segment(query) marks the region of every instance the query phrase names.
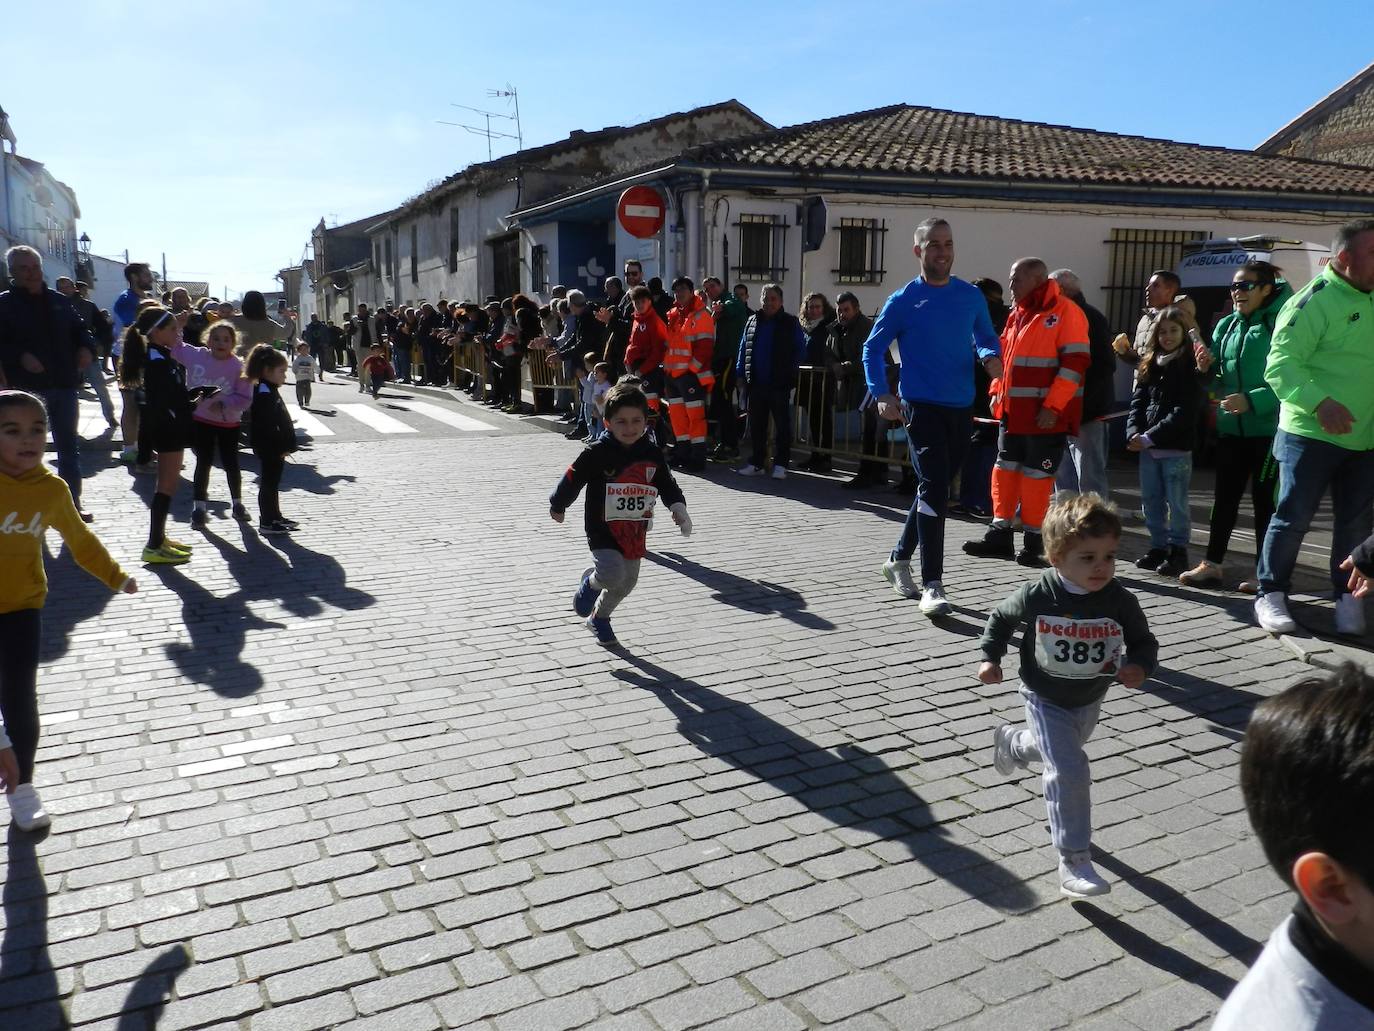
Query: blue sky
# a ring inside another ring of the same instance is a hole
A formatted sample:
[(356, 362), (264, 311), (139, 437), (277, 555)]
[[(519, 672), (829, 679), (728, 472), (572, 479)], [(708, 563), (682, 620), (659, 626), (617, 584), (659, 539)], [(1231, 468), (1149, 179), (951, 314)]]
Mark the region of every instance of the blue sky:
[(526, 146), (735, 97), (777, 126), (902, 102), (1249, 149), (1373, 60), (1374, 4), (1366, 0), (1199, 0), (1142, 4), (1105, 0), (1044, 0), (1037, 6), (1004, 2), (763, 2), (724, 6), (509, 4), (391, 0), (136, 4), (115, 0), (69, 0), (58, 7), (29, 3), (7, 7), (0, 47), (0, 103), (10, 115), (22, 153), (39, 160), (75, 189), (95, 252), (166, 262), (173, 278), (208, 279), (215, 290), (274, 289), (274, 271), (299, 261), (317, 219), (345, 222), (386, 209), (486, 154), (486, 140), (436, 122), (478, 118), (449, 104), (500, 109), (484, 91), (511, 82), (518, 88)]

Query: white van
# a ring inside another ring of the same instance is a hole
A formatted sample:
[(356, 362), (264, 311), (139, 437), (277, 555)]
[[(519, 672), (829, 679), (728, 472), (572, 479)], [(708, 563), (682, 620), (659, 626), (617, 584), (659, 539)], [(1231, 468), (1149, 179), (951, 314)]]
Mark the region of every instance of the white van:
[(1219, 238), (1184, 245), (1184, 255), (1176, 269), (1181, 281), (1181, 292), (1189, 296), (1197, 306), (1198, 324), (1209, 333), (1219, 320), (1233, 310), (1229, 287), (1237, 269), (1252, 258), (1267, 261), (1279, 267), (1285, 280), (1297, 291), (1313, 279), (1330, 260), (1330, 245), (1266, 236)]

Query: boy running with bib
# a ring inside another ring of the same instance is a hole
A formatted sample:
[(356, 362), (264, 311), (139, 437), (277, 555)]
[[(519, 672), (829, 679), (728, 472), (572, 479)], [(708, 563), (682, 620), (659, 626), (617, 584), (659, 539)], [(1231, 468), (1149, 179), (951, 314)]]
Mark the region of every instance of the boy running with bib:
[(550, 497), (550, 516), (562, 524), (566, 510), (586, 486), (585, 528), (594, 564), (584, 572), (572, 606), (602, 645), (611, 646), (617, 643), (610, 621), (611, 614), (635, 586), (646, 547), (647, 532), (660, 496), (667, 502), (673, 519), (685, 537), (693, 530), (683, 496), (660, 449), (645, 435), (651, 409), (638, 380), (628, 379), (618, 383), (606, 394), (605, 432), (574, 460)]
[(1042, 526), (1044, 547), (1052, 568), (1011, 595), (992, 611), (980, 643), (983, 657), (977, 676), (984, 685), (1002, 683), (1001, 662), (1014, 631), (1021, 630), (1019, 671), (1028, 727), (1019, 731), (1006, 723), (994, 731), (994, 767), (1005, 777), (1034, 763), (1040, 762), (1052, 840), (1060, 855), (1059, 872), (1062, 894), (1077, 898), (1105, 894), (1111, 889), (1091, 863), (1091, 778), (1084, 746), (1097, 722), (1101, 702), (1113, 680), (1130, 689), (1139, 688), (1155, 667), (1158, 647), (1137, 601), (1113, 576), (1122, 523), (1114, 509), (1094, 493), (1070, 496), (1050, 507)]

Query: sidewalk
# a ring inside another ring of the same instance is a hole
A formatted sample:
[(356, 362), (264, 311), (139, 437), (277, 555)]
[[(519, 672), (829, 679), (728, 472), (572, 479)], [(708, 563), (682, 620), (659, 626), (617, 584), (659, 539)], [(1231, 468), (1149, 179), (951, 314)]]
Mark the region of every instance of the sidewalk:
[[(287, 471), (282, 506), (307, 529), (270, 545), (213, 510), (188, 566), (139, 571), (140, 594), (114, 598), (62, 556), (51, 561), (39, 691), (46, 725), (37, 778), (55, 818), (46, 837), (10, 831), (4, 860), (0, 1027), (132, 1029), (614, 1029), (1135, 1028), (1147, 1031), (1204, 1026), (1291, 901), (1252, 839), (1236, 784), (1237, 744), (1254, 703), (1313, 670), (1247, 621), (1248, 598), (1195, 591), (1123, 568), (1161, 643), (1161, 667), (1141, 692), (1111, 691), (1092, 745), (1097, 850), (1114, 892), (1089, 904), (1059, 899), (1037, 778), (1001, 779), (989, 768), (991, 728), (1022, 717), (1013, 685), (980, 686), (973, 645), (989, 610), (1027, 576), (1021, 567), (962, 556), (979, 523), (949, 524), (949, 586), (956, 613), (935, 625), (890, 591), (876, 573), (902, 518), (895, 494), (852, 494), (819, 477), (748, 481), (720, 468), (682, 481), (698, 532), (687, 540), (658, 525), (638, 591), (615, 618), (624, 650), (598, 649), (568, 609), (586, 555), (576, 512), (560, 527), (547, 518), (547, 494), (578, 447), (545, 434), (323, 442)], [(86, 499), (115, 554), (136, 556), (148, 520), (137, 477), (108, 466), (88, 480)]]

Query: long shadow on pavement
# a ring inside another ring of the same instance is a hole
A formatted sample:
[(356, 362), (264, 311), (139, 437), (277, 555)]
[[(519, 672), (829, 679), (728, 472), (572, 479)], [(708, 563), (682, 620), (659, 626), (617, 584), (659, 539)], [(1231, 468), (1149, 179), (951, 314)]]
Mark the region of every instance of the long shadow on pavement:
[(190, 957), (184, 945), (177, 944), (168, 948), (152, 959), (132, 985), (124, 1001), (115, 1031), (155, 1031), (176, 979), (190, 966)]
[(0, 1027), (40, 1031), (66, 1031), (70, 1024), (61, 1004), (58, 980), (48, 952), (48, 892), (43, 872), (37, 858), (36, 847), (47, 835), (47, 831), (26, 833), (11, 825), (8, 832), (7, 859), (3, 889), (4, 934), (0, 942)]
[(1190, 900), (1183, 892), (1152, 876), (1142, 873), (1113, 855), (1095, 849), (1094, 861), (1126, 882), (1166, 910), (1186, 923), (1195, 931), (1231, 956), (1249, 965), (1258, 956), (1263, 944), (1231, 926)]
[[(115, 596), (106, 585), (97, 580), (78, 565), (64, 545), (57, 555), (50, 555), (44, 547), (44, 563), (48, 580), (49, 597), (58, 602), (45, 608), (42, 617), (42, 640), (40, 648), (40, 662), (51, 662), (65, 655), (69, 649), (71, 633), (76, 626), (101, 614)], [(115, 555), (127, 569), (132, 564), (129, 556)]]
[(712, 598), (742, 610), (764, 614), (772, 612), (803, 627), (819, 630), (834, 630), (835, 624), (807, 610), (807, 602), (804, 596), (796, 590), (763, 580), (755, 581), (697, 563), (675, 552), (651, 552), (646, 555), (648, 560), (666, 569), (695, 580), (714, 591)]
[(927, 804), (882, 759), (851, 744), (825, 749), (758, 711), (691, 680), (684, 679), (642, 658), (623, 651), (618, 655), (637, 670), (615, 669), (611, 674), (626, 683), (652, 691), (677, 718), (679, 733), (706, 755), (718, 758), (786, 793), (815, 814), (842, 826), (865, 832), (881, 840), (897, 842), (927, 868), (968, 894), (1006, 911), (1026, 911), (1038, 902), (1020, 877), (991, 858), (950, 839)]
[(243, 697), (256, 692), (265, 684), (261, 672), (243, 657), (249, 630), (284, 629), (284, 623), (265, 620), (253, 614), (250, 602), (277, 602), (297, 619), (322, 615), (326, 605), (350, 611), (374, 605), (376, 597), (347, 585), (344, 569), (332, 556), (310, 550), (289, 537), (281, 539), (279, 548), (268, 547), (251, 528), (241, 527), (243, 549), (207, 530), (201, 536), (219, 552), (240, 589), (224, 597), (217, 596), (177, 566), (156, 567), (157, 576), (182, 600), (182, 619), (191, 637), (190, 643), (175, 642), (165, 645), (166, 654), (189, 680), (206, 685), (224, 697)]
[(1172, 947), (1156, 941), (1120, 918), (1106, 912), (1091, 903), (1076, 901), (1070, 905), (1098, 930), (1128, 955), (1145, 962), (1187, 983), (1194, 984), (1220, 999), (1225, 999), (1237, 985), (1234, 979)]

